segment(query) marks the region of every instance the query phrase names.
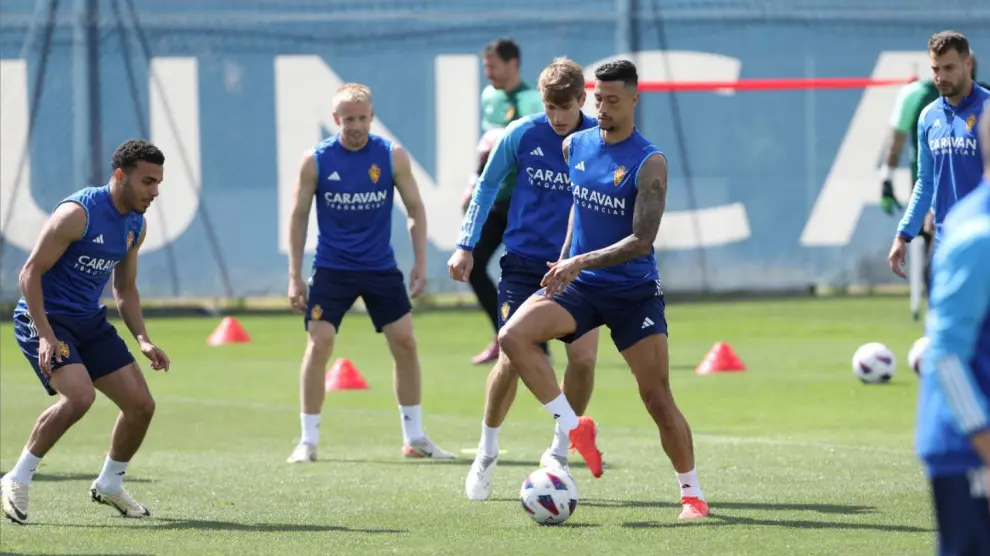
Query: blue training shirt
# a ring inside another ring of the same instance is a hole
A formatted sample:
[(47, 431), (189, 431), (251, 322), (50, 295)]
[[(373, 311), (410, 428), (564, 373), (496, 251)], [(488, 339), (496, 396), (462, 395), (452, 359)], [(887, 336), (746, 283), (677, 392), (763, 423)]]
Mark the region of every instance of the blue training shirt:
[[(574, 209), (570, 257), (609, 247), (632, 234), (638, 175), (643, 164), (654, 154), (662, 154), (659, 149), (635, 129), (629, 137), (616, 144), (606, 144), (599, 128), (595, 127), (573, 134), (570, 139), (568, 157)], [(575, 278), (575, 282), (616, 289), (630, 288), (660, 279), (653, 247), (648, 254), (613, 267), (584, 270)]]
[(926, 325), (930, 346), (922, 362), (917, 414), (916, 449), (931, 476), (962, 474), (985, 465), (969, 440), (971, 435), (990, 428), (990, 180), (984, 180), (976, 190), (956, 204), (945, 219), (941, 248), (935, 252), (932, 263), (932, 286)]
[[(135, 245), (144, 228), (145, 216), (136, 212), (121, 215), (111, 199), (109, 184), (102, 187), (88, 187), (78, 191), (59, 203), (74, 202), (85, 209), (87, 222), (83, 236), (71, 244), (51, 268), (41, 278), (45, 312), (50, 315), (81, 319), (92, 318), (106, 309), (100, 302), (100, 298), (116, 266)], [(28, 314), (26, 302), (22, 295), (15, 309), (15, 313)]]
[[(566, 162), (563, 157), (562, 144), (565, 138), (555, 132), (546, 115), (542, 113), (522, 118), (511, 123), (491, 153), (474, 191), (472, 201), (464, 217), (458, 244), (461, 249), (471, 252), (478, 241), (499, 189), (499, 185), (507, 175), (516, 173), (516, 185), (511, 197), (507, 228), (502, 239), (506, 250), (513, 254), (540, 261), (557, 261), (565, 238), (572, 200)], [(598, 125), (596, 120), (582, 113), (578, 131)]]
[(945, 97), (941, 97), (927, 106), (920, 115), (918, 123), (918, 177), (907, 209), (899, 224), (897, 234), (909, 241), (920, 232), (925, 216), (930, 209), (934, 209), (935, 237), (940, 237), (943, 219), (954, 204), (973, 190), (983, 174), (983, 163), (977, 137), (976, 125), (990, 96), (989, 91), (974, 83), (972, 93), (962, 99), (957, 107), (949, 104)]
[(392, 161), (392, 142), (372, 133), (363, 147), (355, 151), (345, 148), (339, 141), (338, 135), (327, 138), (314, 148), (317, 173), (316, 211), (318, 230), (314, 267), (342, 270), (390, 270), (397, 266), (391, 244), (391, 229), (394, 188)]

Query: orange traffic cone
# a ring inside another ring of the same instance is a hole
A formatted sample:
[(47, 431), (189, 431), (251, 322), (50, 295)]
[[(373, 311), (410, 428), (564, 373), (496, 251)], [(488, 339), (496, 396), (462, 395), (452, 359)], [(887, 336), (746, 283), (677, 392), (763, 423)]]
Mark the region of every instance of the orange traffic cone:
[(232, 317), (225, 317), (218, 326), (208, 338), (206, 342), (210, 345), (216, 346), (233, 343), (246, 343), (251, 341), (251, 338), (236, 319)]
[(327, 372), (325, 378), (325, 391), (346, 390), (365, 390), (369, 388), (368, 384), (360, 373), (351, 361), (345, 358), (339, 358)]
[(726, 372), (738, 372), (745, 371), (746, 367), (734, 351), (732, 347), (723, 342), (717, 342), (711, 349), (703, 360), (696, 369), (696, 374), (710, 374)]

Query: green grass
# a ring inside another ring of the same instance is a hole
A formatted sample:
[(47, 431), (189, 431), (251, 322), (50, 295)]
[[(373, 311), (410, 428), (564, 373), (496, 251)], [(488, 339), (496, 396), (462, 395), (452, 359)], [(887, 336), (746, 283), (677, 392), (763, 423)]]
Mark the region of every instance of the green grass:
[[(284, 462), (299, 435), (297, 372), (304, 338), (298, 317), (246, 317), (241, 320), (255, 341), (247, 345), (208, 347), (204, 341), (217, 319), (168, 319), (149, 322), (152, 335), (171, 356), (174, 368), (167, 374), (146, 371), (158, 408), (145, 444), (129, 470), (127, 482), (133, 495), (151, 508), (154, 518), (128, 521), (89, 501), (87, 487), (101, 467), (116, 409), (102, 397), (45, 459), (31, 488), (30, 525), (0, 524), (0, 549), (8, 552), (46, 554), (623, 554), (814, 555), (931, 554), (934, 539), (926, 483), (912, 451), (916, 379), (903, 361), (921, 326), (911, 321), (904, 298), (672, 305), (670, 309), (673, 389), (694, 430), (699, 475), (714, 516), (703, 522), (678, 522), (676, 481), (630, 375), (605, 334), (601, 345), (595, 392), (588, 413), (598, 419), (607, 468), (597, 481), (581, 465), (572, 467), (582, 497), (575, 515), (561, 527), (539, 527), (527, 517), (517, 501), (519, 486), (551, 439), (553, 422), (524, 387), (502, 431), (502, 456), (490, 502), (467, 501), (462, 488), (472, 457), (459, 452), (477, 447), (487, 368), (465, 362), (490, 339), (484, 318), (478, 313), (435, 313), (416, 316), (423, 371), (425, 429), (435, 441), (463, 458), (453, 463), (404, 461), (388, 351), (364, 315), (351, 314), (343, 324), (335, 355), (352, 359), (371, 385), (371, 390), (329, 394), (321, 428), (321, 462), (293, 467)], [(50, 403), (15, 344), (9, 323), (0, 327), (0, 468), (13, 466), (36, 416)], [(856, 346), (867, 341), (884, 341), (900, 357), (899, 373), (889, 385), (867, 387), (854, 379), (849, 361)], [(744, 373), (698, 377), (692, 370), (716, 340), (730, 342), (750, 369)], [(555, 345), (559, 372), (564, 351)]]

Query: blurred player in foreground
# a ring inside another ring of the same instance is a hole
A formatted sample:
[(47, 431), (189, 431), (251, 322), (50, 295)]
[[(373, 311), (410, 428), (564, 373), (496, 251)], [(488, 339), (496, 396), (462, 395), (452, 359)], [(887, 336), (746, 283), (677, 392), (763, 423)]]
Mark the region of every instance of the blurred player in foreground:
[(635, 65), (624, 59), (602, 64), (596, 71), (595, 96), (599, 127), (575, 133), (563, 141), (574, 198), (563, 258), (552, 264), (541, 282), (545, 289), (530, 297), (500, 332), (500, 344), (523, 381), (558, 423), (551, 452), (561, 465), (566, 465), (567, 439), (579, 424), (575, 411), (558, 388), (552, 367), (536, 344), (556, 337), (571, 343), (602, 324), (609, 326), (613, 342), (637, 380), (640, 396), (659, 429), (662, 445), (675, 469), (681, 492), (681, 520), (707, 517), (709, 509), (698, 483), (690, 427), (675, 402), (669, 385), (669, 359), (664, 299), (653, 248), (666, 202), (668, 164), (663, 154), (634, 128), (634, 113), (638, 98), (638, 77)]
[(944, 556), (984, 556), (990, 553), (990, 398), (990, 114), (985, 113), (980, 122), (980, 134), (984, 163), (983, 180), (976, 190), (956, 204), (945, 219), (939, 246), (933, 258), (930, 303), (926, 332), (931, 342), (922, 366), (917, 415), (917, 450), (929, 476), (938, 528), (938, 552)]
[[(453, 459), (453, 455), (439, 448), (426, 435), (422, 426), (420, 370), (409, 296), (417, 297), (425, 290), (426, 215), (406, 149), (370, 132), (374, 115), (370, 90), (361, 84), (344, 84), (334, 97), (334, 120), (340, 131), (303, 156), (290, 224), (289, 301), (294, 311), (305, 315), (304, 326), (308, 333), (300, 379), (302, 437), (287, 462), (316, 461), (321, 413), (325, 397), (325, 371), (344, 315), (361, 296), (377, 333), (384, 333), (395, 362), (394, 380), (401, 418), (404, 456)], [(407, 211), (415, 261), (410, 274), (408, 295), (390, 243), (394, 190), (398, 191)], [(301, 271), (306, 234), (314, 197), (318, 227), (316, 253), (308, 293)]]
[[(567, 218), (573, 201), (569, 189), (567, 164), (563, 157), (562, 144), (565, 137), (576, 131), (593, 127), (597, 123), (581, 111), (586, 96), (583, 69), (567, 58), (558, 58), (541, 72), (539, 82), (545, 113), (526, 117), (511, 124), (495, 147), (483, 172), (465, 217), (457, 249), (448, 263), (450, 275), (461, 282), (470, 275), (473, 265), (472, 251), (478, 240), (501, 182), (511, 173), (516, 180), (505, 235), (506, 252), (500, 262), (502, 272), (498, 287), (499, 329), (511, 318), (516, 309), (538, 290), (548, 262), (559, 258), (567, 229)], [(518, 376), (503, 353), (489, 375), (482, 435), (479, 450), (466, 480), (466, 494), (470, 499), (483, 500), (489, 497), (498, 455), (499, 430), (516, 395)], [(568, 364), (562, 386), (577, 414), (582, 415), (587, 407), (592, 392), (598, 341), (597, 328), (567, 347)], [(595, 444), (595, 423), (589, 418), (582, 416), (574, 437), (574, 447), (581, 453), (595, 478), (602, 475), (601, 455)]]
[[(490, 84), (482, 91), (481, 100), (483, 138), (479, 142), (479, 175), (483, 170), (486, 160), (505, 127), (521, 117), (542, 113), (543, 106), (540, 94), (520, 77), (521, 49), (511, 38), (498, 38), (487, 44), (483, 50), (484, 72)], [(489, 263), (503, 241), (508, 223), (510, 201), (516, 182), (515, 174), (509, 174), (499, 185), (498, 193), (473, 251), (477, 264), (471, 272), (469, 282), (483, 310), (488, 317), (496, 335), (499, 327), (497, 289), (488, 272)], [(493, 336), (485, 349), (471, 359), (473, 364), (483, 364), (496, 361), (499, 355), (497, 340)], [(466, 211), (477, 183), (473, 180), (463, 196), (462, 209)]]
[(918, 122), (918, 179), (914, 187), (909, 205), (898, 227), (888, 258), (891, 271), (905, 279), (904, 267), (906, 259), (907, 244), (918, 234), (929, 209), (933, 209), (934, 243), (936, 250), (943, 219), (954, 204), (973, 190), (980, 178), (982, 160), (978, 149), (975, 124), (979, 118), (990, 92), (974, 83), (972, 76), (972, 59), (968, 41), (962, 34), (952, 31), (943, 31), (932, 36), (928, 42), (935, 84), (942, 96), (923, 111)]
[(113, 507), (127, 518), (149, 517), (150, 511), (131, 497), (121, 484), (129, 463), (141, 445), (151, 421), (156, 406), (143, 375), (127, 345), (107, 319), (105, 306), (100, 304), (100, 297), (112, 274), (116, 309), (154, 370), (169, 370), (168, 356), (150, 340), (144, 321), (136, 282), (138, 251), (146, 235), (144, 214), (158, 195), (163, 176), (164, 155), (152, 143), (133, 139), (118, 146), (112, 157), (113, 173), (108, 186), (84, 188), (63, 200), (53, 211), (18, 277), (22, 296), (14, 310), (14, 331), (18, 344), (50, 396), (59, 395), (58, 401), (41, 414), (15, 467), (0, 480), (1, 508), (10, 520), (23, 524), (28, 520), (28, 491), (33, 475), (45, 455), (74, 423), (81, 419), (95, 401), (95, 387), (120, 408), (103, 469), (90, 487), (92, 500)]

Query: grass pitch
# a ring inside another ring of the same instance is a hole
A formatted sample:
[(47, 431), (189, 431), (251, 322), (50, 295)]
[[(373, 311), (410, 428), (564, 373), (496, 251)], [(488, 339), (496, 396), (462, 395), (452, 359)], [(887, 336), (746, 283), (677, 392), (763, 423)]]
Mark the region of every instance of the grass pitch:
[[(153, 511), (150, 520), (126, 520), (88, 500), (87, 488), (101, 467), (116, 409), (102, 397), (45, 459), (32, 485), (29, 526), (0, 525), (0, 550), (20, 554), (534, 554), (909, 555), (933, 553), (933, 527), (926, 484), (912, 450), (916, 378), (903, 360), (922, 328), (909, 317), (906, 299), (884, 298), (670, 305), (672, 388), (693, 428), (700, 480), (714, 515), (704, 522), (678, 522), (678, 486), (630, 375), (605, 333), (602, 337), (595, 391), (588, 413), (599, 421), (607, 473), (597, 481), (581, 465), (571, 465), (582, 498), (573, 517), (561, 527), (539, 527), (526, 516), (517, 499), (520, 485), (552, 438), (552, 420), (523, 387), (501, 433), (502, 454), (491, 501), (467, 501), (462, 488), (479, 436), (487, 368), (466, 363), (491, 337), (480, 313), (418, 314), (415, 321), (424, 371), (424, 420), (430, 437), (462, 458), (454, 463), (402, 461), (399, 417), (392, 391), (390, 354), (364, 314), (347, 316), (334, 355), (352, 359), (372, 389), (330, 393), (324, 412), (319, 463), (290, 466), (284, 462), (299, 435), (297, 374), (304, 338), (300, 317), (245, 317), (240, 321), (254, 338), (251, 344), (209, 348), (204, 342), (218, 318), (150, 320), (151, 335), (173, 358), (169, 374), (146, 371), (158, 408), (145, 444), (127, 473), (128, 490)], [(0, 325), (0, 469), (13, 466), (36, 416), (50, 403), (14, 342), (10, 323)], [(855, 348), (868, 341), (884, 342), (900, 357), (898, 374), (889, 385), (866, 386), (853, 378), (850, 360)], [(730, 343), (750, 369), (745, 373), (699, 376), (693, 370), (716, 340)], [(553, 345), (559, 373), (563, 368), (563, 348)]]

